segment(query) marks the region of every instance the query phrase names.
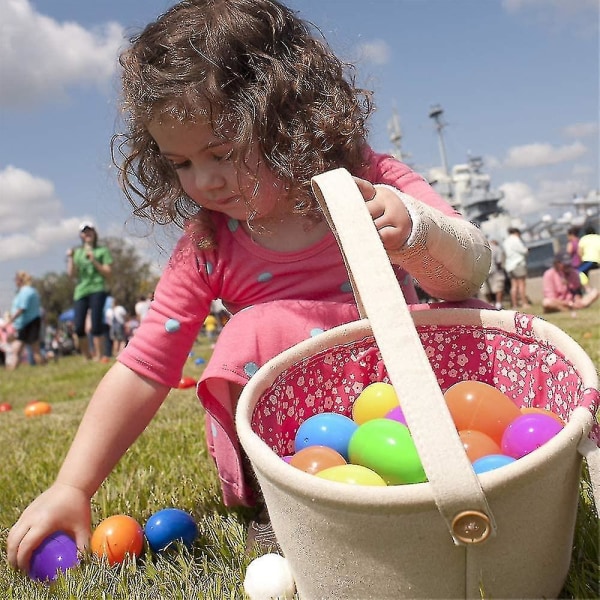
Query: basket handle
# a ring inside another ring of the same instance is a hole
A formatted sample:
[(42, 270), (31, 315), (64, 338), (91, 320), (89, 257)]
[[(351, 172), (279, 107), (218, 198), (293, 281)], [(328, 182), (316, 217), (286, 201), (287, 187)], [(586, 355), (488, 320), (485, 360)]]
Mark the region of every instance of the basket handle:
[(361, 312), (368, 317), (374, 337), (381, 352), (391, 382), (402, 404), (402, 408), (433, 493), (436, 504), (456, 544), (467, 544), (482, 541), (496, 532), (496, 525), (485, 495), (467, 457), (447, 407), (441, 390), (422, 345), (411, 316), (387, 255), (362, 196), (352, 176), (344, 169), (335, 169), (312, 178), (312, 188), (341, 248)]

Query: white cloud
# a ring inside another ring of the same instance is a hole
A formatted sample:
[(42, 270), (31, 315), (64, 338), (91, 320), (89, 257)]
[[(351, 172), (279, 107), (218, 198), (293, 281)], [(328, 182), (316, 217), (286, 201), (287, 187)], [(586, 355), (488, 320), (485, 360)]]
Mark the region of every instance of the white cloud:
[(0, 52), (2, 56), (0, 63), (0, 107), (27, 108), (46, 101), (50, 98), (65, 98), (67, 87), (75, 85), (93, 85), (102, 87), (108, 82), (116, 71), (118, 50), (124, 43), (123, 28), (116, 23), (110, 23), (95, 31), (89, 31), (74, 22), (59, 22), (36, 12), (28, 0), (0, 0)]
[(502, 6), (507, 12), (514, 15), (520, 14), (533, 17), (537, 21), (554, 30), (560, 30), (575, 24), (579, 33), (584, 35), (595, 34), (598, 30), (598, 19), (600, 10), (598, 0), (502, 0)]
[(372, 63), (378, 65), (382, 65), (389, 62), (391, 54), (390, 46), (384, 40), (372, 40), (374, 41), (364, 43), (358, 46), (358, 53), (363, 61)]
[(9, 165), (0, 172), (0, 195), (2, 199), (0, 206), (0, 263), (11, 260), (44, 256), (49, 250), (57, 245), (64, 246), (73, 239), (73, 233), (77, 231), (81, 217), (63, 218), (63, 204), (55, 195), (54, 185), (50, 181), (33, 175), (21, 169)]
[(538, 211), (543, 208), (533, 191), (528, 184), (520, 181), (514, 182), (507, 182), (498, 187), (504, 194), (504, 198), (502, 201), (502, 205), (510, 215), (519, 216), (527, 215)]
[(563, 132), (565, 136), (573, 138), (581, 138), (593, 136), (598, 134), (599, 128), (598, 122), (586, 122), (582, 123), (576, 123), (568, 126), (564, 128)]
[(580, 142), (576, 142), (572, 144), (559, 147), (554, 147), (550, 144), (544, 143), (536, 143), (510, 148), (504, 161), (504, 165), (508, 167), (519, 168), (528, 168), (549, 165), (553, 165), (574, 160), (582, 156), (587, 152), (587, 148)]
[(583, 186), (580, 180), (563, 178), (555, 180), (544, 179), (538, 182), (534, 190), (527, 183), (520, 181), (506, 182), (498, 188), (504, 192), (502, 204), (509, 214), (518, 217), (526, 217), (535, 214), (545, 214), (553, 209), (559, 210), (572, 199), (574, 195), (583, 195), (587, 194), (587, 188)]
[(559, 205), (567, 203), (576, 195), (586, 195), (588, 189), (582, 185), (581, 181), (576, 179), (565, 179), (555, 180), (543, 180), (539, 182), (538, 187), (537, 194), (540, 201), (544, 206)]

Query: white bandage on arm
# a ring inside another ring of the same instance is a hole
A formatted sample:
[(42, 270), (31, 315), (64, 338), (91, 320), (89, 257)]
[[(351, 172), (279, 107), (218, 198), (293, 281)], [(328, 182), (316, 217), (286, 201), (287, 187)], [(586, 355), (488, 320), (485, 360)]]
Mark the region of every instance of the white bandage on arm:
[(475, 296), (488, 276), (491, 260), (491, 250), (488, 241), (477, 227), (459, 217), (452, 217), (389, 186), (385, 185), (394, 191), (403, 202), (412, 220), (412, 232), (405, 244), (399, 251), (388, 253), (392, 263), (400, 265), (413, 276), (421, 288), (435, 298), (447, 300), (462, 300)]

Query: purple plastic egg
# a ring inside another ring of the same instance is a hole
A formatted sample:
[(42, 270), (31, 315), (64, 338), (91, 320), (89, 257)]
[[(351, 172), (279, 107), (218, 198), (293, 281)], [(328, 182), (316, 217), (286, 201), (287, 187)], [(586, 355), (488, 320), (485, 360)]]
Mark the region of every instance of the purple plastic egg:
[(564, 428), (555, 418), (547, 415), (530, 413), (523, 415), (517, 418), (508, 425), (502, 437), (501, 447), (502, 453), (511, 457), (518, 459), (532, 452), (543, 445)]
[(64, 571), (78, 564), (77, 548), (73, 539), (63, 532), (59, 531), (52, 534), (43, 540), (41, 544), (36, 548), (32, 554), (28, 573), (30, 578), (39, 581), (52, 581), (56, 579), (60, 571)]
[(397, 421), (404, 425), (407, 425), (407, 423), (402, 410), (401, 406), (397, 406), (386, 413), (385, 418)]

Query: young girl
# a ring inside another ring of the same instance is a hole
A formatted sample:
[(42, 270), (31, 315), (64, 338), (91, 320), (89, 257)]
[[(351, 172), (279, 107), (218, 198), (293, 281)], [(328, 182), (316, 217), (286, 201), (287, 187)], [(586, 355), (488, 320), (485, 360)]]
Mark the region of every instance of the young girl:
[[(122, 55), (124, 103), (129, 129), (118, 149), (122, 156), (121, 181), (136, 214), (160, 223), (185, 221), (184, 232), (161, 278), (150, 309), (133, 339), (100, 383), (89, 404), (77, 434), (54, 484), (28, 507), (8, 535), (8, 556), (11, 563), (25, 569), (32, 551), (48, 533), (61, 529), (71, 534), (82, 548), (90, 534), (90, 499), (129, 446), (144, 430), (173, 386), (178, 385), (185, 360), (214, 299), (221, 299), (233, 316), (220, 334), (212, 357), (198, 385), (198, 394), (208, 414), (207, 438), (216, 463), (226, 505), (254, 504), (234, 427), (233, 414), (240, 391), (259, 366), (279, 352), (317, 332), (359, 318), (340, 251), (310, 191), (311, 176), (341, 166), (353, 173), (409, 302), (417, 302), (413, 278), (432, 296), (449, 300), (464, 300), (476, 294), (490, 269), (489, 245), (477, 229), (457, 216), (420, 176), (390, 157), (374, 153), (366, 143), (366, 119), (371, 109), (370, 96), (345, 76), (346, 68), (294, 13), (274, 0), (185, 0), (147, 27)], [(396, 189), (413, 197), (402, 202)]]

